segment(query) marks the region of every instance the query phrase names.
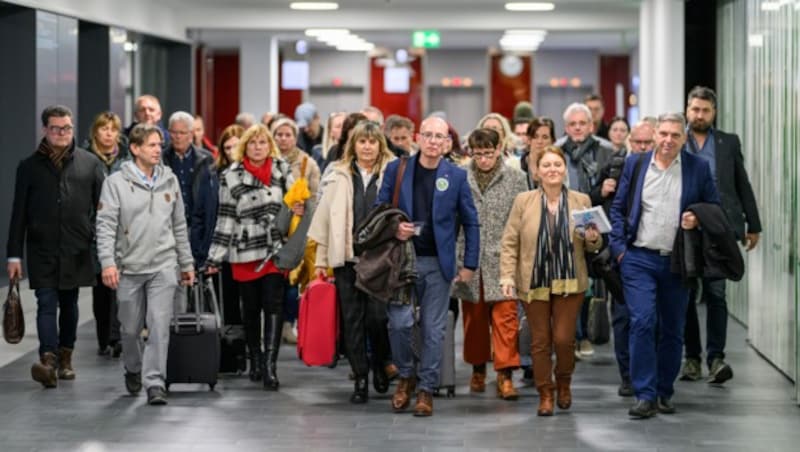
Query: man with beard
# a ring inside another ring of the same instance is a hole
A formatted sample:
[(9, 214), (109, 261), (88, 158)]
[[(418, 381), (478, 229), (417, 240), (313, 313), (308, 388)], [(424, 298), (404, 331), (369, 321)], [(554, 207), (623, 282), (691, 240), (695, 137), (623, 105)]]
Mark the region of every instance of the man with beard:
[[(687, 151), (708, 161), (727, 217), (737, 237), (750, 252), (758, 243), (761, 224), (753, 191), (744, 166), (740, 140), (737, 135), (726, 133), (712, 127), (716, 112), (716, 94), (709, 87), (696, 86), (689, 92), (687, 102), (688, 137), (685, 147)], [(725, 296), (725, 279), (715, 280), (704, 278), (702, 282), (702, 296), (707, 305), (707, 326), (706, 359), (709, 370), (709, 384), (721, 384), (733, 377), (732, 369), (724, 360), (728, 313)], [(698, 293), (694, 289), (690, 296), (686, 322), (685, 339), (686, 360), (681, 375), (681, 380), (696, 381), (702, 378), (701, 361), (702, 347), (695, 299)]]

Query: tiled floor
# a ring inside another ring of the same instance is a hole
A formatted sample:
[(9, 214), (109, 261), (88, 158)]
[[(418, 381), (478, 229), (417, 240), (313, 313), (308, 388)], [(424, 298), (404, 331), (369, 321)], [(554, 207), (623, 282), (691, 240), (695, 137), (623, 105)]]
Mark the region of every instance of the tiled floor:
[[(120, 362), (95, 355), (94, 324), (89, 320), (80, 327), (75, 366), (79, 377), (73, 382), (62, 382), (57, 389), (45, 390), (29, 379), (29, 368), (36, 355), (32, 350), (0, 367), (0, 451), (154, 451), (244, 451), (277, 450), (316, 451), (320, 450), (363, 451), (478, 450), (712, 450), (741, 451), (797, 450), (800, 439), (800, 410), (793, 399), (794, 386), (745, 344), (745, 331), (732, 321), (729, 330), (729, 359), (736, 377), (724, 387), (709, 387), (705, 382), (677, 383), (675, 402), (680, 414), (643, 421), (630, 421), (626, 413), (631, 401), (616, 396), (618, 380), (610, 345), (599, 346), (595, 358), (578, 363), (575, 375), (573, 408), (548, 419), (535, 417), (537, 398), (532, 388), (524, 388), (518, 402), (504, 402), (494, 398), (492, 391), (476, 396), (467, 394), (469, 368), (459, 360), (457, 398), (435, 400), (435, 417), (424, 419), (389, 412), (389, 395), (375, 395), (366, 406), (355, 406), (347, 403), (351, 388), (346, 369), (307, 368), (296, 359), (293, 347), (283, 347), (279, 371), (281, 390), (276, 393), (265, 392), (244, 377), (225, 377), (213, 393), (205, 387), (175, 385), (167, 407), (147, 407), (144, 396), (130, 397), (125, 393)], [(25, 339), (29, 347), (36, 346), (35, 336)]]

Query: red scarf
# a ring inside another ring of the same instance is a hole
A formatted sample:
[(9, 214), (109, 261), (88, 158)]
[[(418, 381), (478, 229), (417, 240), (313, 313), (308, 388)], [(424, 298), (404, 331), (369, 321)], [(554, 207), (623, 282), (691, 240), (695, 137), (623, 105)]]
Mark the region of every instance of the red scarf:
[(266, 187), (270, 187), (271, 181), (272, 158), (268, 158), (264, 161), (262, 165), (258, 167), (251, 163), (247, 157), (244, 158), (242, 162), (245, 169), (263, 183)]
[[(264, 266), (260, 272), (256, 272), (255, 269), (262, 261), (258, 261), (243, 263), (231, 263), (233, 280), (243, 282), (255, 280), (267, 274), (277, 273), (286, 274), (277, 268), (271, 260)], [(267, 158), (261, 166), (257, 167), (251, 163), (246, 156), (242, 162), (245, 169), (264, 184), (268, 188), (271, 182), (272, 158)]]

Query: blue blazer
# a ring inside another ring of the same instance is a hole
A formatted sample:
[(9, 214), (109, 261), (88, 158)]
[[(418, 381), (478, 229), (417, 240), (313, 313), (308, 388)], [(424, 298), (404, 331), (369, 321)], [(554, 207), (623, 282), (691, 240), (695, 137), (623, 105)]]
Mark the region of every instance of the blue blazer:
[[(479, 223), (478, 216), (467, 180), (467, 172), (442, 158), (439, 164), (436, 175), (436, 186), (433, 201), (433, 230), (441, 273), (448, 282), (454, 278), (457, 270), (456, 255), (456, 240), (459, 226), (464, 227), (465, 249), (463, 267), (475, 270), (479, 265)], [(418, 155), (409, 158), (403, 177), (398, 205), (409, 217), (413, 219), (413, 189), (414, 173), (418, 159)], [(388, 164), (383, 177), (383, 182), (375, 204), (391, 203), (394, 191), (400, 159)]]
[[(626, 160), (624, 168), (610, 212), (610, 218), (612, 229), (610, 236), (610, 245), (612, 254), (615, 259), (626, 251), (627, 247), (636, 240), (641, 213), (641, 202), (644, 179), (653, 157), (653, 151), (648, 151), (644, 156), (641, 168), (636, 181), (631, 181), (639, 154), (631, 154)], [(707, 161), (682, 150), (680, 155), (682, 178), (681, 182), (682, 188), (680, 204), (680, 213), (684, 212), (689, 205), (700, 202), (720, 204), (719, 196)], [(629, 190), (634, 190), (631, 207), (631, 212), (628, 212), (628, 194)]]

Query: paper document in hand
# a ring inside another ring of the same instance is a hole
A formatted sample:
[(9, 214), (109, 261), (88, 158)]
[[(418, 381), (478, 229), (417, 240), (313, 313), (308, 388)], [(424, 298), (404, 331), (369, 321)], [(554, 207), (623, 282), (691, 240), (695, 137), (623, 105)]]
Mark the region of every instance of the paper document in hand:
[(609, 233), (611, 230), (611, 225), (606, 215), (601, 206), (597, 206), (587, 209), (570, 212), (575, 223), (576, 227), (585, 227), (593, 223), (596, 226), (600, 233)]

